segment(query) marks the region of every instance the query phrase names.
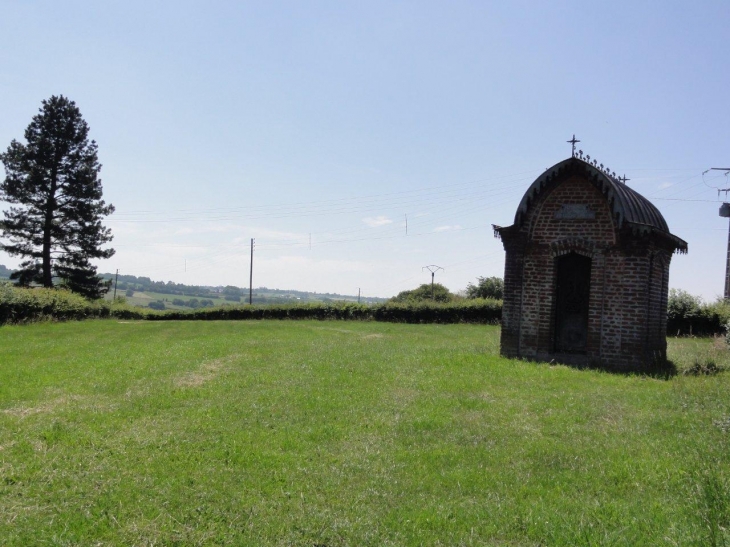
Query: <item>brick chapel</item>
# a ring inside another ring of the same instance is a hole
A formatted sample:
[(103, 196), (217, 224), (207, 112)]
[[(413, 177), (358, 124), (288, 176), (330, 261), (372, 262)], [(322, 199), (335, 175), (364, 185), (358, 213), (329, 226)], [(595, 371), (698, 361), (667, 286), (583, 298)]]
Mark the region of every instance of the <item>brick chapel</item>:
[(615, 370), (643, 370), (664, 364), (666, 360), (666, 326), (669, 265), (674, 252), (687, 252), (687, 243), (670, 233), (665, 220), (656, 207), (609, 171), (580, 153), (548, 169), (532, 183), (519, 204), (512, 227), (495, 227), (495, 235), (502, 240), (506, 253), (501, 344), (501, 355), (600, 367)]

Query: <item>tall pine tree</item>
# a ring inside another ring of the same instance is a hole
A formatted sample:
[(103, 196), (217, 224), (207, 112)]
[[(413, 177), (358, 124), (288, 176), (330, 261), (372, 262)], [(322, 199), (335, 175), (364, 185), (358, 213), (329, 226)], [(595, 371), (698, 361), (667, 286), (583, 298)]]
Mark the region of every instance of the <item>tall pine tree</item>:
[(88, 126), (74, 102), (61, 95), (45, 100), (25, 132), (26, 145), (13, 140), (5, 153), (0, 155), (7, 176), (0, 185), (0, 200), (11, 203), (0, 225), (2, 236), (9, 242), (0, 244), (7, 253), (25, 259), (11, 277), (21, 285), (39, 284), (45, 287), (61, 285), (90, 298), (99, 298), (109, 287), (96, 274), (96, 267), (89, 263), (91, 259), (110, 258), (115, 250), (100, 248), (112, 239), (111, 230), (102, 225), (102, 218), (115, 210), (102, 200), (102, 188), (96, 142), (88, 140)]

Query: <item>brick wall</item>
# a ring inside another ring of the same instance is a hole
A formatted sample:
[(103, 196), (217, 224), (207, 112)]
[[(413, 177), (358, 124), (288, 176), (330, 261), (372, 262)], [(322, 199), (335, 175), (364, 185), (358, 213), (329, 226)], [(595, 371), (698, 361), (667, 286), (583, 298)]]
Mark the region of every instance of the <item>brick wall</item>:
[[(556, 181), (545, 189), (526, 210), (522, 223), (500, 231), (507, 255), (505, 267), (505, 292), (501, 346), (503, 355), (598, 365), (614, 369), (638, 369), (666, 359), (666, 314), (669, 265), (673, 250), (651, 233), (636, 234), (626, 227), (619, 230), (607, 199), (589, 178), (574, 174)], [(555, 354), (555, 329), (556, 259), (567, 253), (577, 253), (591, 258), (586, 353), (568, 355)]]
[[(616, 240), (614, 223), (611, 217), (611, 212), (605, 198), (595, 186), (589, 182), (576, 176), (572, 176), (563, 182), (530, 210), (523, 227), (529, 238), (535, 244), (549, 244), (553, 242), (573, 238), (585, 239), (600, 244), (614, 244)], [(557, 213), (566, 205), (585, 205), (589, 211), (595, 215), (595, 219), (567, 219), (555, 218)]]

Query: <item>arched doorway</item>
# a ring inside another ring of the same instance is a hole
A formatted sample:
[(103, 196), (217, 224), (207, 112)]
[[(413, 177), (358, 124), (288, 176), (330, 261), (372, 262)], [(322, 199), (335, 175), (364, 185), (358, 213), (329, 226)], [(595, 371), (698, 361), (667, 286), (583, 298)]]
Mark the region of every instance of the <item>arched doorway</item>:
[(587, 348), (588, 321), (591, 267), (592, 262), (591, 258), (575, 253), (570, 253), (556, 258), (557, 281), (556, 285), (555, 328), (555, 353), (585, 353)]

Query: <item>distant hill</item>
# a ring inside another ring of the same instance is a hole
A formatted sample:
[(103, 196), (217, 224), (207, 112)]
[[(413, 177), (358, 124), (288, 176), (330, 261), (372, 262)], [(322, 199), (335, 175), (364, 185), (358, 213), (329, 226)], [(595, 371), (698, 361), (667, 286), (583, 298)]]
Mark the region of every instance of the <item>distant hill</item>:
[[(164, 295), (212, 300), (214, 304), (225, 303), (248, 302), (249, 289), (233, 286), (199, 286), (152, 280), (148, 277), (139, 277), (132, 275), (118, 275), (117, 295), (124, 296), (127, 291), (143, 293), (154, 293), (151, 298), (160, 298)], [(358, 301), (357, 295), (343, 295), (335, 293), (316, 293), (294, 290), (270, 289), (266, 287), (259, 287), (253, 289), (253, 304), (269, 304), (303, 302)], [(14, 270), (0, 264), (0, 280), (9, 279), (10, 275)], [(374, 303), (385, 302), (387, 298), (367, 297), (361, 297), (361, 303)], [(115, 274), (111, 273), (103, 273), (99, 275), (105, 279), (114, 281)], [(109, 299), (113, 293), (113, 283), (112, 290), (106, 295)], [(164, 298), (169, 301), (173, 298)]]
[[(172, 282), (154, 281), (147, 277), (139, 277), (131, 275), (119, 275), (117, 287), (117, 294), (124, 294), (127, 290), (166, 295), (218, 300), (233, 302), (248, 302), (249, 291), (248, 287), (226, 286), (208, 286), (186, 285)], [(273, 289), (265, 287), (253, 288), (253, 304), (274, 304), (300, 302), (358, 301), (357, 295), (344, 295), (336, 293), (321, 293), (302, 291), (290, 289)], [(363, 297), (359, 300), (363, 303), (376, 303), (385, 302), (387, 298), (369, 297)], [(101, 273), (101, 278), (114, 280), (114, 273)]]

